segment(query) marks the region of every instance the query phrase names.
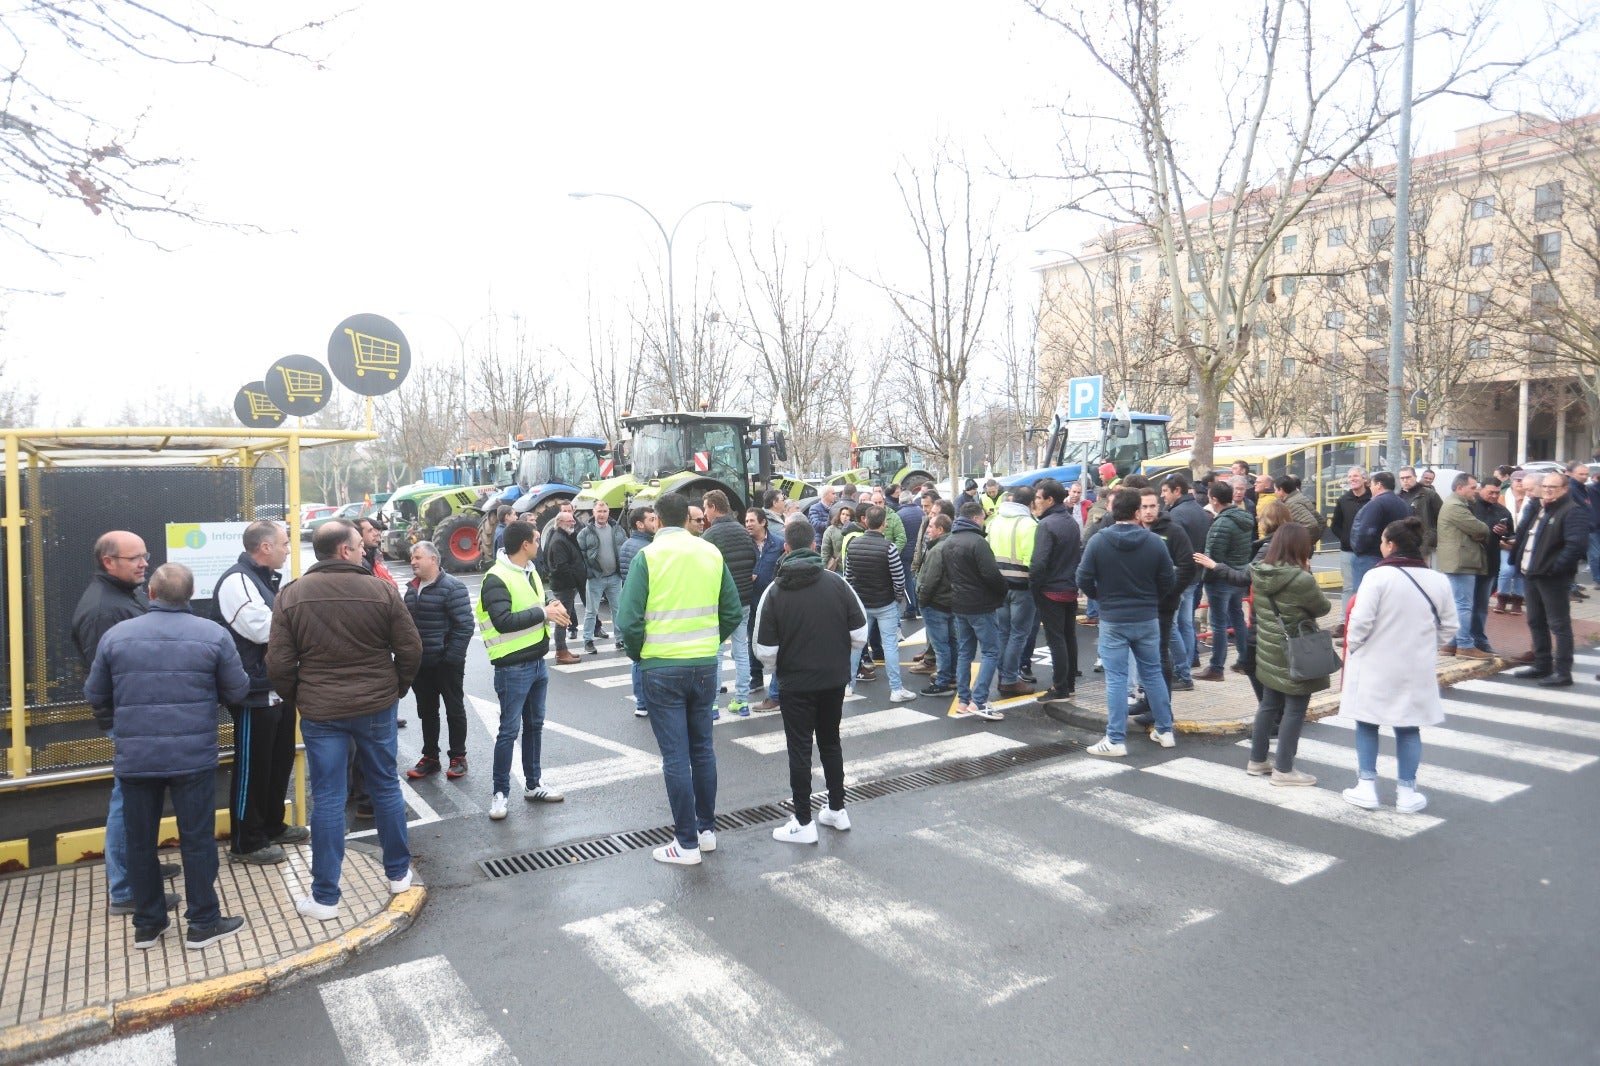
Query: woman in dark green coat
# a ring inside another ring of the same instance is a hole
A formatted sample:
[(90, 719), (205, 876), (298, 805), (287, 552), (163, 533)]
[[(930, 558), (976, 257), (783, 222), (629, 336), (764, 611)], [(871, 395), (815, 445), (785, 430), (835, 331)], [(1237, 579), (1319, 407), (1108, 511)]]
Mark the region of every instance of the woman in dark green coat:
[[(1253, 728), (1251, 757), (1246, 771), (1253, 776), (1271, 775), (1271, 784), (1285, 786), (1309, 786), (1316, 782), (1312, 775), (1293, 769), (1293, 762), (1311, 695), (1330, 687), (1327, 676), (1298, 682), (1290, 677), (1287, 642), (1289, 633), (1299, 631), (1305, 621), (1326, 615), (1332, 608), (1309, 568), (1312, 540), (1304, 526), (1292, 522), (1276, 531), (1263, 560), (1250, 565), (1257, 638), (1256, 675), (1263, 689)], [(1266, 761), (1274, 724), (1279, 730), (1275, 764)]]

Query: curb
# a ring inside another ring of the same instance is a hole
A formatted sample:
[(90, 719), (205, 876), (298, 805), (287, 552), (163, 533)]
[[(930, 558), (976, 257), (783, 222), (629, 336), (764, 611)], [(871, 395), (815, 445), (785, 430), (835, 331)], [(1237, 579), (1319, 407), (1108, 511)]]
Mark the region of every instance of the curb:
[[(1437, 670), (1439, 685), (1446, 687), (1468, 680), (1490, 676), (1516, 664), (1514, 659), (1497, 657), (1490, 659), (1451, 662)], [(1188, 720), (1175, 716), (1174, 732), (1189, 735), (1231, 736), (1249, 733), (1253, 727), (1255, 713), (1253, 707), (1246, 717), (1223, 720)], [(1067, 700), (1041, 704), (1048, 716), (1064, 724), (1099, 732), (1106, 729), (1105, 711), (1082, 707)], [(1339, 711), (1341, 692), (1330, 692), (1311, 699), (1306, 716), (1309, 722), (1336, 715)]]
[(331, 941), (261, 967), (135, 997), (0, 1031), (0, 1064), (16, 1064), (90, 1043), (151, 1028), (189, 1015), (226, 1008), (323, 974), (370, 950), (412, 924), (427, 900), (427, 888), (418, 882), (410, 889), (391, 898), (385, 910)]

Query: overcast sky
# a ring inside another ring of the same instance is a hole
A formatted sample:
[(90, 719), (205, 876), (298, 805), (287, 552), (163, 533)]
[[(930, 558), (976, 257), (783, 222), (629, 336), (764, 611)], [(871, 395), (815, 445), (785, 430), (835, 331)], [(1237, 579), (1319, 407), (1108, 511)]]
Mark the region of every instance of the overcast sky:
[[(680, 297), (700, 253), (716, 258), (728, 231), (780, 229), (794, 245), (822, 237), (838, 263), (868, 276), (901, 277), (915, 252), (891, 176), (903, 155), (922, 160), (935, 137), (950, 137), (986, 168), (997, 156), (1049, 158), (1054, 122), (1038, 108), (1057, 95), (1077, 64), (1032, 14), (1001, 0), (881, 0), (796, 7), (745, 2), (562, 4), (429, 4), (371, 2), (304, 46), (328, 56), (323, 68), (286, 60), (245, 67), (246, 78), (198, 68), (125, 67), (78, 91), (112, 115), (145, 113), (140, 140), (147, 153), (180, 153), (193, 161), (182, 174), (183, 191), (214, 217), (251, 223), (269, 232), (152, 228), (174, 251), (155, 250), (68, 202), (49, 209), (42, 239), (86, 256), (55, 268), (6, 246), (7, 275), (63, 297), (13, 297), (6, 306), (0, 352), (41, 391), (40, 422), (109, 418), (131, 397), (162, 389), (197, 390), (222, 403), (283, 353), (325, 357), (328, 334), (344, 316), (368, 310), (397, 318), (421, 359), (457, 359), (457, 337), (439, 317), (466, 331), (492, 306), (525, 316), (536, 343), (582, 348), (587, 291), (610, 309), (637, 297), (641, 268), (653, 277), (661, 238), (638, 210), (617, 201), (569, 199), (570, 190), (622, 192), (652, 207), (668, 226), (695, 201), (723, 198), (753, 202), (750, 215), (704, 208), (684, 224), (677, 257)], [(1007, 234), (1007, 283), (1030, 300), (1036, 249), (1083, 236), (1083, 224)], [(1011, 188), (1007, 221), (1020, 220), (1025, 190)], [(872, 294), (859, 284), (851, 299), (863, 314)]]

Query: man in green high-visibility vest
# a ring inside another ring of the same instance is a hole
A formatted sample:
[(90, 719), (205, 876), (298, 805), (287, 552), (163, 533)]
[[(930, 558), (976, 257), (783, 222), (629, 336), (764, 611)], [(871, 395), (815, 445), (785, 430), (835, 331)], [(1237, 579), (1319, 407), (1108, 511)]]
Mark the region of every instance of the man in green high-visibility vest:
[(494, 688), (500, 703), (500, 722), (493, 753), (491, 820), (506, 818), (513, 748), (521, 732), (525, 800), (535, 802), (560, 802), (565, 796), (543, 785), (540, 758), (548, 674), (545, 658), (550, 644), (549, 625), (565, 626), (571, 621), (559, 599), (548, 602), (533, 563), (538, 551), (538, 534), (531, 524), (517, 520), (504, 529), (501, 554), (483, 580), (476, 614), (483, 642), (494, 670)]
[(666, 863), (692, 865), (702, 862), (702, 852), (715, 850), (716, 767), (712, 736), (712, 712), (719, 688), (719, 647), (744, 620), (744, 611), (735, 581), (717, 548), (685, 529), (690, 510), (687, 498), (675, 493), (662, 496), (654, 505), (661, 529), (632, 559), (613, 621), (630, 658), (639, 663), (643, 698), (663, 759), (663, 772), (675, 826), (675, 843), (653, 850), (654, 859)]

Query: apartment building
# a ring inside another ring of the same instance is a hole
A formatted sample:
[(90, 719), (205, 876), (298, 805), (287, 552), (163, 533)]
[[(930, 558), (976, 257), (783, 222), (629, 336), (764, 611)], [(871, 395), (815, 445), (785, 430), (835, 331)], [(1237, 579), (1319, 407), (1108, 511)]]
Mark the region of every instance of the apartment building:
[[(1563, 122), (1523, 113), (1460, 130), (1451, 148), (1413, 161), (1406, 334), (1407, 429), (1430, 432), (1435, 463), (1485, 471), (1502, 462), (1591, 456), (1600, 408), (1600, 164), (1600, 114)], [(1236, 319), (1248, 340), (1219, 409), (1218, 438), (1361, 432), (1383, 428), (1387, 398), (1390, 299), (1395, 231), (1394, 168), (1365, 165), (1339, 171), (1268, 248), (1248, 243), (1246, 254), (1264, 253), (1254, 279), (1258, 290)], [(1231, 289), (1219, 284), (1216, 251), (1200, 240), (1176, 258), (1186, 275), (1175, 287), (1149, 230), (1126, 226), (1041, 265), (1039, 363), (1042, 386), (1051, 391), (1075, 375), (1103, 374), (1112, 392), (1127, 391), (1134, 407), (1173, 415), (1173, 437), (1181, 440), (1193, 424), (1196, 379), (1173, 340), (1171, 304), (1176, 295), (1200, 318)], [(1231, 205), (1223, 201), (1190, 210), (1191, 232), (1217, 232)], [(1262, 223), (1247, 209), (1240, 218), (1245, 232)]]

